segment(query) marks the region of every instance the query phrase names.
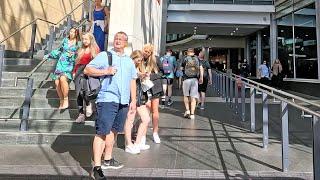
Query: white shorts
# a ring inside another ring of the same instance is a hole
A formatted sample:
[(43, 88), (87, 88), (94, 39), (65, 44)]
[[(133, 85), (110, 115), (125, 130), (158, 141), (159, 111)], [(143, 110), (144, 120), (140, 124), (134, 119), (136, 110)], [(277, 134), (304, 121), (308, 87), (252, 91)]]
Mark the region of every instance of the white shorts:
[(198, 98), (198, 79), (196, 78), (188, 78), (190, 79), (185, 79), (183, 82), (183, 95), (185, 96), (189, 96), (194, 98)]

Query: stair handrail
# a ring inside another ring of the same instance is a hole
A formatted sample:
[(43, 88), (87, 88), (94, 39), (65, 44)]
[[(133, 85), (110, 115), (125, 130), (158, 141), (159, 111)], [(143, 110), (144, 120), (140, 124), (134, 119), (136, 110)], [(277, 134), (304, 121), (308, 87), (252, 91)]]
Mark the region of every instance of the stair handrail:
[[(235, 73), (230, 73), (233, 79), (237, 79), (239, 78), (242, 80), (240, 81), (245, 81), (250, 84), (250, 83), (255, 85), (259, 88), (261, 87), (272, 92), (273, 93), (279, 93), (279, 94), (287, 97), (292, 98), (293, 102), (295, 100), (298, 100), (310, 105), (314, 106), (318, 108), (320, 108), (320, 104), (318, 104), (302, 97), (298, 96), (292, 94), (279, 89), (274, 88), (261, 83), (255, 81), (241, 76), (239, 75), (233, 74)], [(222, 74), (228, 75), (228, 73), (225, 73), (220, 71), (214, 70), (215, 71)]]
[(85, 3), (89, 2), (90, 1), (92, 2), (93, 0), (86, 0), (84, 1), (77, 6), (70, 12), (57, 22), (56, 23), (51, 21), (46, 20), (41, 18), (37, 18), (33, 20), (29, 23), (17, 30), (13, 33), (1, 40), (0, 43), (1, 44), (10, 38), (24, 29), (29, 26), (33, 24), (37, 21), (39, 20), (40, 21), (46, 22), (55, 26), (57, 25), (67, 18), (76, 10), (82, 5)]

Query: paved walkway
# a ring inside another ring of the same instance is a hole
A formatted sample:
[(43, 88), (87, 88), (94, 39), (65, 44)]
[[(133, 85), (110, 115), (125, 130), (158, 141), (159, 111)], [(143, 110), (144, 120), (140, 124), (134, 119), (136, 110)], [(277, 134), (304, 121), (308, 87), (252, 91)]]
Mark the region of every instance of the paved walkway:
[[(119, 170), (105, 171), (110, 179), (281, 179), (312, 179), (312, 147), (310, 122), (298, 118), (299, 112), (292, 110), (289, 122), (290, 130), (290, 163), (289, 172), (285, 173), (281, 172), (281, 145), (279, 127), (280, 120), (277, 115), (278, 105), (270, 105), (270, 111), (274, 111), (270, 116), (270, 141), (267, 149), (262, 149), (261, 120), (261, 112), (257, 109), (257, 133), (252, 133), (248, 130), (249, 122), (241, 122), (237, 115), (233, 113), (227, 105), (214, 97), (211, 102), (207, 103), (207, 109), (203, 111), (198, 110), (195, 120), (186, 119), (182, 117), (184, 111), (182, 102), (175, 102), (172, 107), (161, 110), (160, 119), (160, 130), (161, 144), (154, 144), (151, 140), (151, 129), (149, 129), (147, 143), (151, 145), (151, 149), (143, 152), (138, 155), (132, 155), (125, 153), (123, 149), (115, 148), (114, 157), (125, 164), (125, 168)], [(91, 144), (87, 146), (77, 146), (63, 145), (61, 138), (59, 143), (54, 143), (50, 145), (30, 145), (26, 146), (18, 145), (0, 145), (0, 179), (23, 179), (27, 177), (31, 179), (54, 179), (58, 177), (62, 179), (87, 179), (90, 170)]]

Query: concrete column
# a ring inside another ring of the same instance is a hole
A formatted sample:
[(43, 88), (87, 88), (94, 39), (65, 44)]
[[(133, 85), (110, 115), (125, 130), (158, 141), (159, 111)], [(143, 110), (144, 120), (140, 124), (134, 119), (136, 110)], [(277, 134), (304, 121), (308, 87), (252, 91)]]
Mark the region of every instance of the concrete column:
[(256, 73), (258, 69), (258, 68), (262, 61), (262, 42), (261, 31), (259, 31), (257, 32), (257, 36), (256, 51), (256, 55), (257, 59), (256, 66)]
[(161, 0), (161, 5), (160, 5), (162, 10), (161, 23), (161, 31), (160, 38), (161, 36), (160, 43), (160, 53), (165, 53), (166, 45), (166, 36), (167, 32), (166, 34), (167, 24), (167, 8), (168, 10), (167, 1), (169, 0)]
[(272, 15), (271, 13), (270, 22), (270, 64), (272, 65), (274, 61), (274, 60), (278, 58), (277, 49), (277, 24), (276, 20), (273, 13)]
[(204, 47), (206, 48), (203, 48), (205, 55), (204, 53), (204, 58), (205, 60), (209, 60), (209, 47)]
[(250, 41), (249, 37), (246, 37), (245, 39), (246, 43), (245, 41), (246, 44), (244, 50), (244, 58), (248, 60), (247, 61), (250, 65)]
[[(108, 42), (108, 49), (113, 48), (113, 42), (114, 36), (117, 32), (122, 31), (128, 34), (128, 45), (125, 51), (128, 54), (137, 49), (142, 49), (143, 45), (147, 43), (152, 43), (155, 48), (155, 54), (160, 56), (160, 51), (161, 47), (165, 52), (165, 43), (166, 33), (162, 31), (163, 27), (161, 26), (163, 25), (162, 20), (164, 11), (161, 6), (167, 7), (166, 0), (161, 1), (162, 3), (160, 4), (156, 1), (143, 0), (139, 1), (127, 0), (111, 0), (110, 23)], [(162, 41), (164, 41), (164, 45), (162, 47)], [(161, 37), (161, 40), (158, 38)]]
[(241, 52), (242, 49), (240, 48), (238, 48), (238, 63), (240, 61), (241, 62), (242, 61)]
[(320, 1), (318, 0), (315, 1), (316, 18), (316, 26), (317, 42), (317, 56), (318, 64), (317, 62), (318, 66), (318, 79), (320, 79)]

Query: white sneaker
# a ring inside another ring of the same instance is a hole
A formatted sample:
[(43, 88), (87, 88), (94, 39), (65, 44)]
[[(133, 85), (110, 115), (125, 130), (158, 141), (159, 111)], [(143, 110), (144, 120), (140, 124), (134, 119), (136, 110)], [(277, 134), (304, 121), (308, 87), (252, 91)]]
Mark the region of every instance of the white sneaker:
[(190, 116), (190, 111), (188, 109), (186, 112), (185, 110), (184, 116), (185, 118), (189, 118)]
[(153, 133), (153, 137), (154, 141), (156, 144), (160, 144), (161, 141), (159, 137), (158, 133)]
[(146, 150), (150, 149), (150, 145), (142, 144), (139, 145), (140, 150)]
[(85, 115), (86, 113), (86, 117), (90, 117), (93, 113), (92, 107), (92, 103), (90, 101), (89, 103), (86, 107), (85, 109), (86, 111)]
[(132, 154), (139, 154), (140, 152), (140, 148), (139, 148), (135, 145), (128, 145), (127, 147), (126, 145), (125, 152)]
[(195, 115), (193, 114), (194, 115), (190, 115), (190, 119), (193, 120), (195, 119)]
[(140, 150), (146, 150), (150, 149), (150, 145), (146, 145), (146, 136), (142, 136), (141, 139), (141, 141), (139, 145)]

